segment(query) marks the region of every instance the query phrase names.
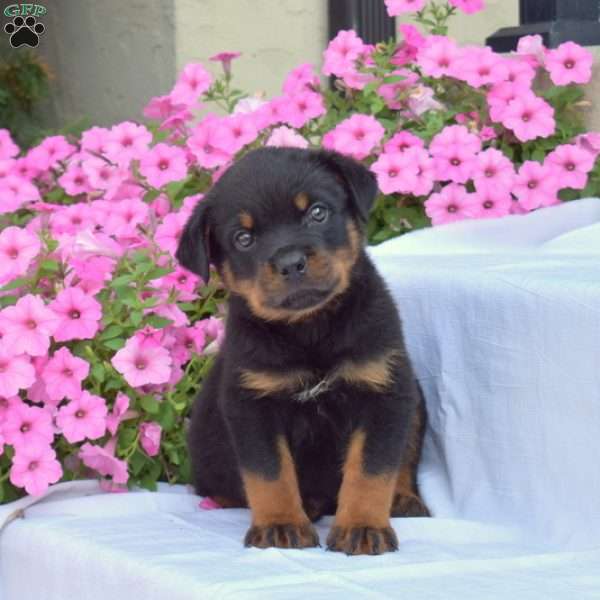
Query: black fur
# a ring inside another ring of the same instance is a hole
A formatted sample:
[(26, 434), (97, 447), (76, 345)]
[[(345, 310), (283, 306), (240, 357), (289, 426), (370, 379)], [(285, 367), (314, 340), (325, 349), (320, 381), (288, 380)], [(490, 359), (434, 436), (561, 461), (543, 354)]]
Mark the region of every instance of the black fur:
[[(399, 317), (388, 290), (362, 246), (362, 242), (346, 289), (313, 314), (297, 322), (259, 318), (242, 295), (234, 292), (230, 297), (224, 344), (194, 406), (189, 435), (195, 487), (199, 494), (230, 499), (232, 505), (246, 503), (239, 468), (258, 474), (268, 480), (278, 478), (280, 466), (275, 439), (282, 434), (287, 440), (295, 463), (304, 507), (311, 518), (335, 511), (345, 453), (350, 435), (361, 428), (365, 433), (364, 470), (373, 475), (397, 471), (402, 465), (420, 403), (415, 381), (405, 350)], [(374, 178), (364, 167), (350, 159), (332, 153), (289, 149), (262, 149), (250, 153), (229, 169), (199, 204), (186, 227), (176, 256), (183, 265), (208, 280), (208, 260), (222, 273), (226, 263), (237, 280), (253, 281), (261, 265), (270, 264), (275, 253), (284, 247), (302, 248), (309, 257), (312, 251), (332, 252), (350, 247), (348, 224), (361, 231), (377, 192)], [(392, 350), (398, 353), (390, 387), (384, 393), (340, 380), (316, 399), (300, 402), (287, 392), (261, 397), (240, 386), (240, 372), (244, 369), (284, 373), (296, 370), (310, 371), (318, 381), (349, 360), (361, 364)], [(256, 240), (251, 250), (239, 250), (233, 242), (242, 210), (252, 215)], [(305, 193), (311, 204), (322, 203), (330, 209), (326, 224), (307, 223), (305, 214), (294, 205), (294, 197)]]

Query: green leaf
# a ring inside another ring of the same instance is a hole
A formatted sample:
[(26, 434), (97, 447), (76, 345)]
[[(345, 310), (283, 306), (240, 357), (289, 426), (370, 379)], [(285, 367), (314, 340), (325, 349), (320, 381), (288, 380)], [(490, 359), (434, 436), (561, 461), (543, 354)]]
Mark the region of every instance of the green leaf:
[(107, 340), (103, 342), (103, 345), (108, 348), (116, 351), (122, 349), (125, 344), (125, 340), (121, 338), (116, 338), (108, 340)]
[(146, 320), (149, 325), (155, 328), (160, 329), (172, 324), (174, 322), (171, 320), (155, 314), (151, 314)]
[(169, 402), (165, 401), (160, 404), (160, 410), (158, 415), (157, 420), (162, 427), (166, 431), (170, 431), (175, 424), (176, 420), (176, 415), (174, 410), (172, 406)]
[(104, 382), (105, 374), (105, 370), (102, 364), (98, 363), (97, 363), (93, 365), (91, 369), (91, 373), (92, 377), (100, 383)]
[(104, 391), (120, 390), (123, 388), (124, 384), (122, 380), (114, 377), (111, 377), (107, 382), (104, 387)]
[(29, 284), (29, 279), (25, 277), (21, 277), (13, 280), (7, 284), (0, 288), (0, 291), (7, 291), (15, 289), (23, 286)]
[(46, 271), (54, 273), (59, 271), (60, 269), (60, 264), (57, 260), (46, 259), (46, 260), (41, 261), (40, 266), (43, 271)]
[(120, 276), (115, 278), (110, 282), (110, 286), (114, 288), (125, 286), (126, 286), (134, 280), (134, 279), (133, 275), (122, 275)]
[(154, 280), (169, 274), (175, 270), (173, 268), (163, 267), (154, 267), (147, 275), (147, 280)]
[(140, 311), (132, 311), (129, 318), (131, 323), (136, 327), (138, 327), (141, 323), (143, 319), (143, 313)]
[(110, 325), (109, 327), (103, 330), (99, 337), (100, 340), (106, 340), (114, 338), (122, 334), (124, 329), (118, 325)]
[(157, 414), (160, 409), (160, 403), (153, 396), (147, 395), (142, 397), (140, 403), (143, 409), (147, 412), (153, 414)]
[(141, 450), (137, 449), (128, 460), (128, 465), (131, 472), (136, 477), (144, 468), (148, 460), (145, 454)]

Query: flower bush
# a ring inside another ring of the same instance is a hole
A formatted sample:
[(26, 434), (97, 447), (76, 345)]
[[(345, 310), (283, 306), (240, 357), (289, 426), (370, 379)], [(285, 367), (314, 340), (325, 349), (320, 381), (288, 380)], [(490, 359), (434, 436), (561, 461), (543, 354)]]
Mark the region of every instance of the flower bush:
[[(216, 277), (209, 285), (177, 265), (174, 258), (178, 237), (193, 207), (235, 158), (259, 146), (325, 147), (363, 160), (377, 177), (380, 192), (366, 232), (373, 244), (417, 228), (454, 221), (519, 214), (585, 195), (598, 195), (600, 134), (584, 133), (581, 116), (585, 105), (581, 86), (591, 79), (591, 53), (571, 42), (549, 51), (537, 36), (523, 38), (516, 53), (502, 56), (485, 47), (461, 47), (446, 35), (448, 19), (458, 10), (470, 13), (483, 9), (483, 0), (385, 0), (391, 15), (411, 14), (420, 26), (400, 24), (401, 40), (369, 46), (352, 31), (341, 31), (326, 49), (321, 74), (306, 63), (288, 73), (280, 95), (269, 100), (232, 88), (232, 52), (211, 57), (223, 66), (216, 80), (202, 64), (187, 64), (169, 95), (153, 98), (143, 110), (147, 123), (122, 122), (110, 128), (92, 127), (76, 139), (53, 135), (25, 153), (20, 151), (7, 130), (0, 132), (0, 503), (45, 491), (52, 482), (97, 476), (106, 490), (123, 491), (134, 485), (154, 489), (157, 480), (189, 482), (190, 469), (185, 446), (185, 424), (193, 398), (222, 339), (225, 291)], [(199, 112), (207, 103), (219, 107), (217, 113)], [(321, 75), (332, 77), (335, 85), (326, 84)]]

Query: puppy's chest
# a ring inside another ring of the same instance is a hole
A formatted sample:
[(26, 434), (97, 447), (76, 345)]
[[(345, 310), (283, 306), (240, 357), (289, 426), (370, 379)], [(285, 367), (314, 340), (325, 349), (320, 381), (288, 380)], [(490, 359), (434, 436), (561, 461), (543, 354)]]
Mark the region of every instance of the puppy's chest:
[(401, 362), (401, 356), (398, 351), (388, 350), (375, 355), (370, 355), (359, 358), (346, 358), (326, 364), (325, 368), (303, 365), (274, 369), (241, 369), (240, 382), (242, 387), (252, 392), (259, 397), (273, 397), (286, 398), (301, 404), (322, 401), (328, 397), (339, 395), (357, 388), (383, 392), (391, 386)]

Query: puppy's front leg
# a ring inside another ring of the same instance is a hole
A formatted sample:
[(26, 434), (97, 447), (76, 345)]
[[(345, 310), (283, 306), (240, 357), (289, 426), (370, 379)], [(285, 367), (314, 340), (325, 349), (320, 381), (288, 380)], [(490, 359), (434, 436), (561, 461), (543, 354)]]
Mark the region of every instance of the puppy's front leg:
[(390, 524), (390, 512), (395, 490), (398, 470), (406, 443), (408, 425), (414, 404), (410, 395), (404, 398), (382, 395), (366, 392), (363, 397), (365, 414), (359, 426), (350, 436), (343, 469), (343, 478), (338, 497), (338, 508), (327, 542), (327, 549), (351, 554), (378, 554), (398, 550), (398, 543), (396, 535)]
[(301, 548), (319, 546), (317, 534), (302, 506), (295, 467), (287, 441), (282, 433), (273, 408), (268, 406), (269, 399), (256, 400), (245, 397), (242, 402), (238, 402), (236, 414), (228, 419), (236, 448), (247, 500), (252, 513), (252, 523), (245, 537), (245, 545), (258, 547)]

